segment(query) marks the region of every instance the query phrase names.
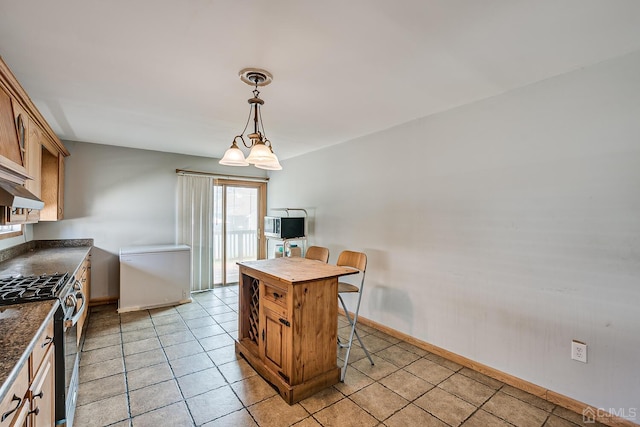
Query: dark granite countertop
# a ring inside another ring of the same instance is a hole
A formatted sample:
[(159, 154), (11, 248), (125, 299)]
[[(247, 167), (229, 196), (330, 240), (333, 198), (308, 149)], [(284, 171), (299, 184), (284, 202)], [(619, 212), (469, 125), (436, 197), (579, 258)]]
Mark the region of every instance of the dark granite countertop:
[[(14, 381), (16, 376), (27, 361), (37, 338), (44, 328), (47, 322), (52, 316), (59, 304), (58, 300), (51, 300), (37, 302), (0, 306), (0, 401)], [(92, 240), (80, 241), (47, 241), (29, 242), (24, 246), (1, 251), (0, 258), (0, 278), (19, 275), (26, 276), (69, 272), (70, 278), (76, 273), (85, 257), (90, 253)]]
[(0, 263), (0, 278), (5, 277), (19, 275), (27, 276), (68, 272), (70, 276), (73, 275), (91, 249), (91, 246), (73, 247), (37, 248)]
[(47, 322), (53, 315), (59, 304), (58, 300), (43, 301), (12, 305), (0, 306), (0, 400), (2, 400), (18, 374), (28, 359), (38, 337), (45, 327)]

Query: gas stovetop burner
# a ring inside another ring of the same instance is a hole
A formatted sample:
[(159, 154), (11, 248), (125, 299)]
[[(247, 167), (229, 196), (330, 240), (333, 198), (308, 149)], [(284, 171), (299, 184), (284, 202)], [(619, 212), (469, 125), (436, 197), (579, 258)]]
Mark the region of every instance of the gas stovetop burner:
[(67, 281), (68, 273), (56, 273), (51, 275), (31, 276), (17, 276), (0, 279), (0, 305), (5, 305), (25, 302), (55, 299), (60, 296), (61, 290)]

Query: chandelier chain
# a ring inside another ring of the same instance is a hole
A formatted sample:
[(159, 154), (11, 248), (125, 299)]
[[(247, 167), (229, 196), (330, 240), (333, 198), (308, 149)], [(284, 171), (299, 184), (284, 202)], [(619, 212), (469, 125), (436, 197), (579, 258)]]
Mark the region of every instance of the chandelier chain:
[(244, 128), (241, 133), (234, 138), (234, 141), (239, 137), (246, 148), (250, 148), (252, 146), (247, 144), (244, 139), (243, 136), (246, 130), (251, 119), (251, 112), (252, 108), (250, 106), (250, 109), (246, 124), (245, 124)]
[(264, 123), (261, 114), (261, 109), (258, 109), (259, 121), (261, 127), (262, 133), (262, 137), (263, 135), (265, 145), (271, 146), (271, 144), (266, 135), (266, 132), (264, 128)]

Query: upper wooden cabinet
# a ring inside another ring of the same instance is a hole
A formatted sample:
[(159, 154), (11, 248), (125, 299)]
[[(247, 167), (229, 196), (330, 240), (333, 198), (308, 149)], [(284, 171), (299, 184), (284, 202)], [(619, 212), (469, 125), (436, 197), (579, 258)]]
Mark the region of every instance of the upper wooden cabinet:
[(49, 151), (48, 144), (45, 143), (42, 147), (41, 152), (41, 170), (40, 174), (41, 182), (41, 199), (45, 204), (44, 208), (40, 211), (40, 221), (55, 221), (63, 219), (64, 209), (64, 156), (59, 153)]
[(41, 199), (46, 204), (41, 211), (30, 211), (24, 222), (35, 222), (39, 220), (54, 221), (62, 219), (64, 214), (64, 158), (70, 154), (37, 109), (2, 59), (0, 57), (0, 177), (24, 185), (26, 189)]
[(26, 181), (25, 187), (34, 194), (39, 197), (41, 196), (41, 150), (41, 141), (43, 133), (35, 122), (29, 118), (28, 121), (28, 127), (27, 138), (25, 142), (25, 158), (26, 162), (25, 167), (32, 179)]
[[(3, 159), (1, 164), (8, 174), (18, 176), (26, 174), (23, 162), (23, 154), (21, 151), (18, 136), (18, 131), (16, 127), (13, 111), (13, 104), (15, 104), (9, 94), (6, 90), (0, 90), (0, 155)], [(13, 177), (6, 177), (10, 179)]]

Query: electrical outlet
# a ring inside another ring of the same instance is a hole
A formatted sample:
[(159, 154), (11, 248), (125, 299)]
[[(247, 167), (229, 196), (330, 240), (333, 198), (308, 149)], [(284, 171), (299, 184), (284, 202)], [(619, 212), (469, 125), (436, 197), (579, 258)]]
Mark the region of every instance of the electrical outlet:
[(587, 363), (587, 344), (576, 340), (573, 340), (571, 344), (571, 359), (584, 363)]

